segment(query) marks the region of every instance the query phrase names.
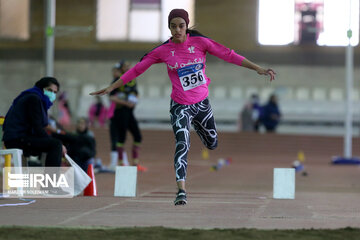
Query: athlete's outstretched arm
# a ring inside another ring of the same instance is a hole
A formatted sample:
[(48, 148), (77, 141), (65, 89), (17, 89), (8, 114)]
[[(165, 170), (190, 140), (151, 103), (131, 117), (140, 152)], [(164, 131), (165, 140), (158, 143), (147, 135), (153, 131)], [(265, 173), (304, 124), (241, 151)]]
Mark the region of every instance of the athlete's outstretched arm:
[(107, 94), (108, 94), (114, 90), (114, 89), (118, 88), (123, 85), (123, 81), (120, 77), (119, 79), (106, 88), (99, 90), (100, 91), (91, 92), (90, 95), (97, 95), (101, 96)]
[(161, 61), (157, 56), (155, 51), (150, 52), (150, 53), (143, 57), (143, 59), (139, 62), (132, 68), (129, 70), (116, 81), (106, 88), (90, 93), (90, 95), (103, 95), (108, 94), (115, 89), (121, 87), (121, 86), (126, 84), (140, 75), (148, 69), (151, 65), (156, 63), (160, 63)]
[(206, 50), (211, 54), (220, 58), (230, 63), (231, 63), (251, 69), (255, 70), (258, 74), (263, 75), (269, 75), (270, 77), (270, 81), (274, 80), (276, 74), (274, 70), (270, 69), (265, 69), (254, 63), (242, 56), (236, 53), (235, 51), (228, 48), (218, 43), (211, 39), (207, 38), (203, 38), (200, 40), (204, 41), (204, 45), (206, 46)]
[(245, 58), (242, 62), (242, 66), (256, 71), (258, 74), (263, 75), (269, 75), (270, 77), (270, 81), (276, 80), (275, 79), (275, 75), (276, 75), (275, 71), (269, 68), (270, 69), (265, 69), (256, 64)]

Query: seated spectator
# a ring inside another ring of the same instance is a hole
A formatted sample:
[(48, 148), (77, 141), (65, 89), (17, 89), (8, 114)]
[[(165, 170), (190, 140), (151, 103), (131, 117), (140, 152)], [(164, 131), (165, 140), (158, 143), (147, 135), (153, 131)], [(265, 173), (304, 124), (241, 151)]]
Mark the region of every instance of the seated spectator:
[(56, 94), (59, 90), (60, 86), (56, 78), (50, 77), (44, 77), (35, 83), (35, 87), (25, 90), (16, 97), (6, 115), (4, 124), (3, 125), (3, 140), (6, 148), (18, 148), (23, 150), (24, 156), (37, 155), (43, 153), (47, 154), (45, 166), (50, 167), (57, 167), (61, 165), (61, 161), (62, 155), (66, 153), (66, 149), (62, 144), (60, 140), (50, 137), (45, 130), (48, 125), (48, 110), (53, 104), (56, 98)]
[(53, 133), (52, 135), (56, 138), (60, 139), (67, 148), (68, 150), (68, 155), (85, 171), (87, 171), (88, 165), (90, 160), (95, 157), (96, 153), (96, 144), (95, 140), (94, 135), (88, 128), (89, 124), (87, 118), (80, 118), (77, 122), (76, 127), (76, 131), (73, 133), (67, 133), (62, 131), (59, 133)]
[(277, 127), (279, 123), (281, 118), (281, 114), (278, 106), (276, 94), (272, 94), (269, 99), (268, 103), (263, 107), (263, 113), (261, 119), (262, 124), (265, 126), (267, 132), (271, 133), (275, 132)]

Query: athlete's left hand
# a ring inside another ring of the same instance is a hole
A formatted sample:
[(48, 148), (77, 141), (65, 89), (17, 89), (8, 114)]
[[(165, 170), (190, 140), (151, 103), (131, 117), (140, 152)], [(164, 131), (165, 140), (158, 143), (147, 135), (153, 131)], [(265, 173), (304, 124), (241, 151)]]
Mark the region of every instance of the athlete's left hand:
[(274, 80), (275, 80), (275, 76), (276, 74), (274, 70), (272, 69), (267, 69), (261, 68), (257, 70), (257, 73), (261, 75), (269, 75), (270, 77), (270, 82)]

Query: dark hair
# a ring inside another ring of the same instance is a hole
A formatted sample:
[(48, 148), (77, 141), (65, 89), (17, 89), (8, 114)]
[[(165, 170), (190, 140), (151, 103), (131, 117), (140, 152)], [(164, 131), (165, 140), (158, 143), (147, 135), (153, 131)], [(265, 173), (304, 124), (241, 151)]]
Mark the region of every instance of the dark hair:
[(35, 87), (37, 87), (41, 89), (43, 89), (51, 85), (52, 84), (56, 85), (58, 87), (58, 91), (60, 89), (60, 85), (56, 78), (52, 77), (44, 77), (42, 78), (35, 83)]
[(195, 29), (189, 29), (189, 27), (186, 31), (186, 33), (188, 33), (192, 35), (201, 36), (206, 37), (204, 35), (197, 30)]

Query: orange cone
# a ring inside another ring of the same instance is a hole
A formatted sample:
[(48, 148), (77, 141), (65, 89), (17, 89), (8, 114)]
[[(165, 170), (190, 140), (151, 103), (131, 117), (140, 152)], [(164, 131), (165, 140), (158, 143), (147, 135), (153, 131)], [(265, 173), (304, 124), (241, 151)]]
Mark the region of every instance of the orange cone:
[(87, 173), (88, 175), (92, 180), (89, 184), (85, 189), (84, 192), (84, 196), (97, 196), (97, 190), (95, 178), (93, 166), (93, 164), (89, 164), (88, 166)]

